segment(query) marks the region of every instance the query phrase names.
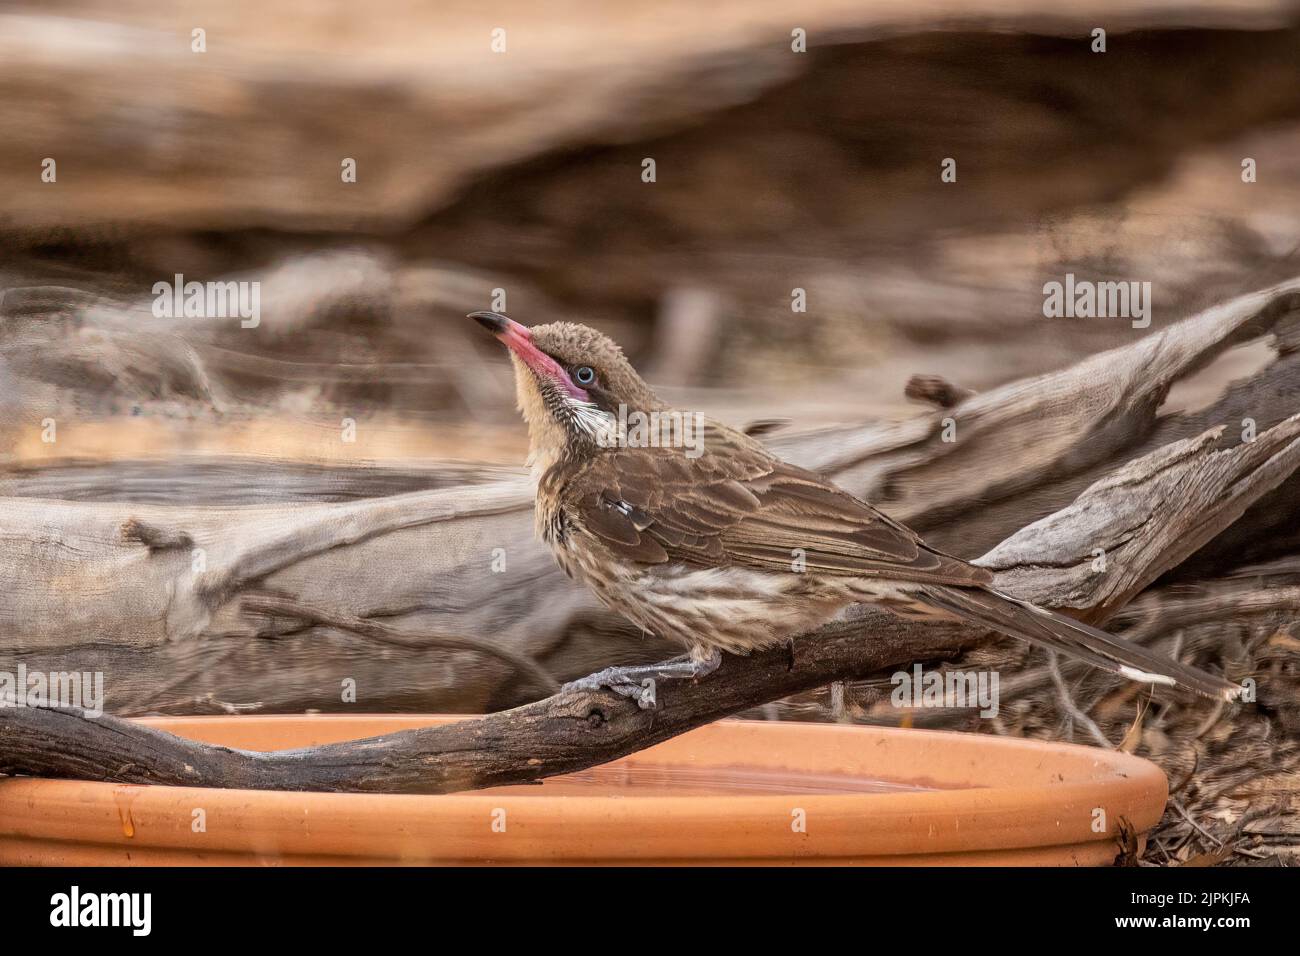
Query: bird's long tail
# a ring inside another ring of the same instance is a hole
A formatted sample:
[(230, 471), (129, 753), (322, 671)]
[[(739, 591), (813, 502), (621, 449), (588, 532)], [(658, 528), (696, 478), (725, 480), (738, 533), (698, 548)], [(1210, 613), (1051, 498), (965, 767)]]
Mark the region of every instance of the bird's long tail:
[(1233, 701), (1241, 694), (1241, 687), (1222, 678), (1162, 656), (1069, 617), (991, 589), (923, 585), (917, 589), (916, 596), (930, 606), (1052, 650), (1058, 651), (1135, 681), (1181, 687), (1211, 698)]

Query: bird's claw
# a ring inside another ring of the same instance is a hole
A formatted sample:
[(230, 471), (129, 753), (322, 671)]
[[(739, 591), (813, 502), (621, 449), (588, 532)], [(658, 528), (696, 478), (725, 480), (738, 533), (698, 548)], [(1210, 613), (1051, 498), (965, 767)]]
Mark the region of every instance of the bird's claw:
[(653, 677), (641, 677), (644, 668), (625, 668), (611, 667), (586, 677), (563, 685), (562, 692), (596, 691), (605, 688), (621, 696), (635, 700), (641, 710), (651, 710), (657, 706), (656, 683)]
[(716, 650), (701, 659), (683, 657), (659, 664), (608, 668), (563, 686), (562, 691), (590, 691), (606, 688), (622, 696), (636, 700), (642, 710), (651, 710), (657, 707), (656, 680), (697, 680), (714, 672), (721, 664), (721, 654)]
[(644, 678), (641, 682), (641, 692), (636, 698), (639, 708), (643, 710), (654, 710), (657, 704), (656, 691), (656, 681), (652, 678)]

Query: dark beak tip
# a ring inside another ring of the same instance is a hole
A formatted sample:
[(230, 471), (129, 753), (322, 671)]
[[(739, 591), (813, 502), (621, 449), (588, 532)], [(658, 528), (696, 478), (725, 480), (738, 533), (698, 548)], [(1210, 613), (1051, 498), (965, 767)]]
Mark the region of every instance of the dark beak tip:
[(473, 319), (494, 335), (499, 335), (508, 329), (510, 321), (507, 317), (498, 313), (487, 311), (478, 311), (467, 314), (467, 317)]

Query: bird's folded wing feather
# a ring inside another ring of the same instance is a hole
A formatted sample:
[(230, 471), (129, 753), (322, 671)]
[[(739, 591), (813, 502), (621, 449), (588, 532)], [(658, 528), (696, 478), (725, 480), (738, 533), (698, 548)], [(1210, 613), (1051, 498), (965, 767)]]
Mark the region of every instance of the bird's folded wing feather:
[(776, 459), (753, 439), (711, 422), (705, 429), (702, 454), (692, 459), (683, 449), (623, 448), (600, 456), (569, 477), (564, 495), (571, 517), (621, 560), (648, 565), (678, 563), (699, 567), (733, 567), (790, 572), (799, 558), (808, 572), (973, 586), (988, 584), (990, 573), (926, 547), (916, 534), (816, 474)]

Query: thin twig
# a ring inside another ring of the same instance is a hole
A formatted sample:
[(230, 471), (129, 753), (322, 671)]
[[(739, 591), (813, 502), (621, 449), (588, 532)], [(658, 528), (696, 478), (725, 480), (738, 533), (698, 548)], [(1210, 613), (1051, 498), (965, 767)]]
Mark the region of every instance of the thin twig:
[(1058, 693), (1058, 697), (1062, 706), (1070, 716), (1086, 729), (1089, 733), (1100, 745), (1109, 749), (1116, 749), (1097, 724), (1076, 705), (1065, 683), (1060, 671), (1055, 651), (1048, 650), (1048, 668)]
[(527, 675), (550, 694), (557, 691), (561, 685), (554, 677), (530, 657), (485, 640), (456, 635), (409, 635), (382, 623), (311, 606), (283, 597), (262, 592), (242, 595), (241, 604), (245, 609), (263, 614), (286, 616), (352, 633), (379, 642), (405, 648), (437, 648), (473, 651), (495, 657)]

